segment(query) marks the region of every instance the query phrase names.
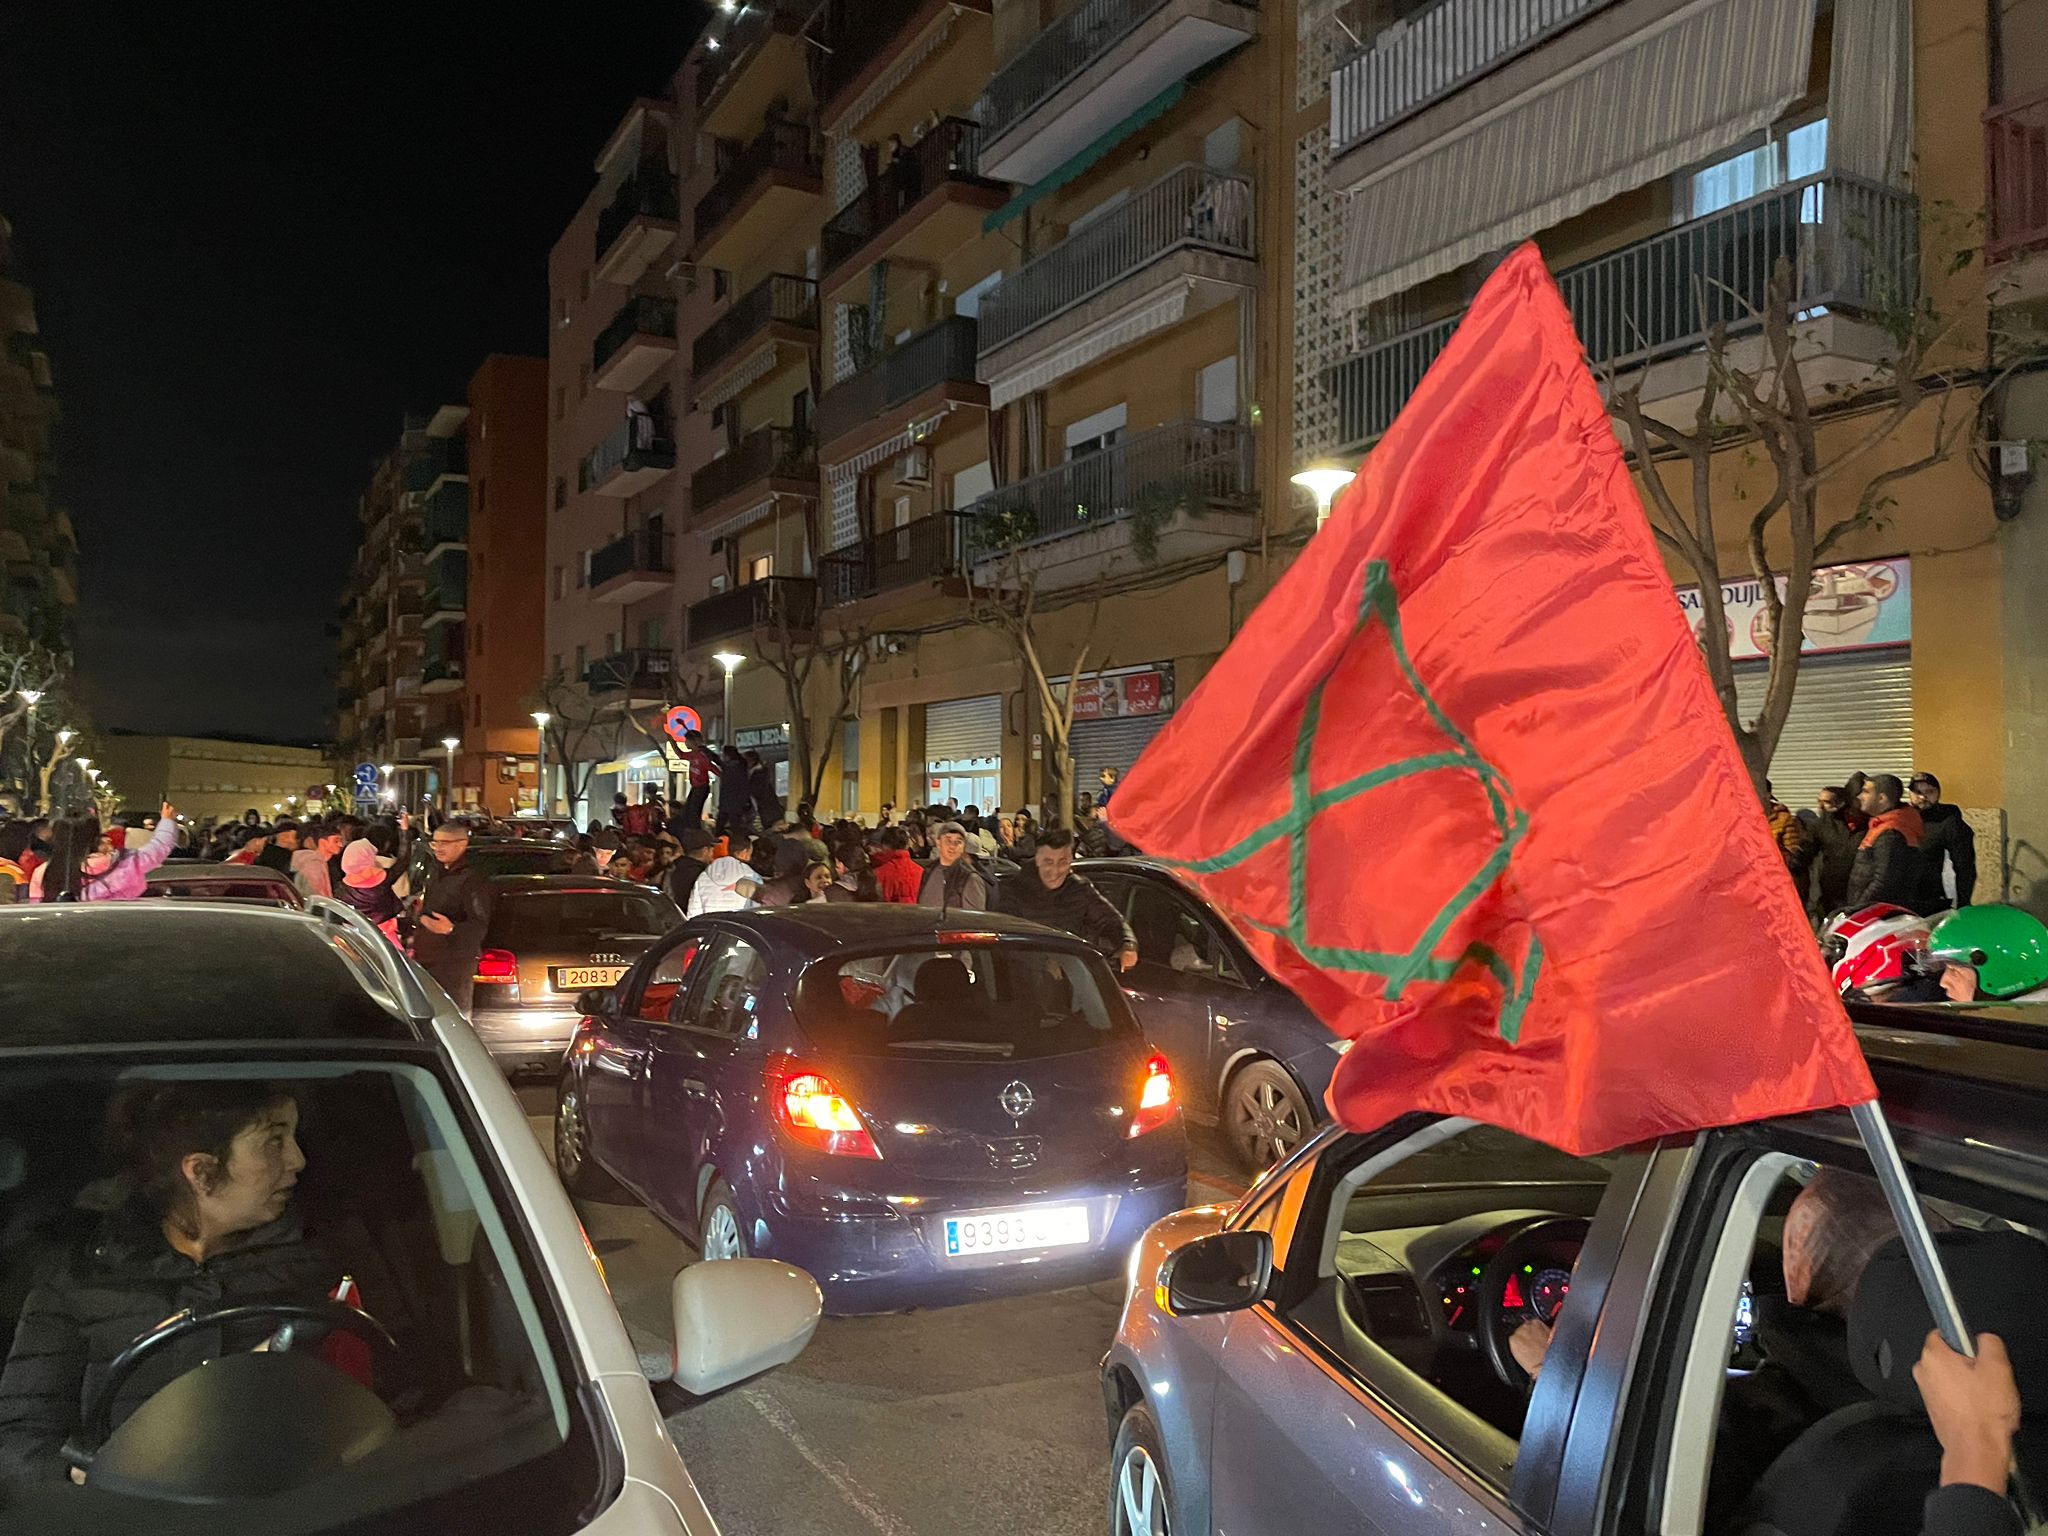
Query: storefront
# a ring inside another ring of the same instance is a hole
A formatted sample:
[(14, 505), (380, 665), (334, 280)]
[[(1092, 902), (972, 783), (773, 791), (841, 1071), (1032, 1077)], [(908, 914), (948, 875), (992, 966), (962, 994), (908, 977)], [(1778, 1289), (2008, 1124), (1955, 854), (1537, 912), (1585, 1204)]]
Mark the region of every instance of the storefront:
[(670, 786), (670, 771), (662, 751), (650, 749), (632, 755), (597, 763), (590, 780), (588, 820), (608, 821), (615, 794), (623, 792), (630, 803), (640, 803), (650, 787), (667, 796)]
[(996, 807), (1000, 798), (1003, 721), (1001, 695), (990, 695), (930, 704), (925, 707), (925, 761), (924, 792), (927, 803), (973, 805), (985, 810)]
[[(1811, 806), (1820, 787), (1839, 784), (1853, 772), (1892, 772), (1905, 779), (1914, 770), (1910, 559), (1902, 558), (1823, 568), (1816, 573), (1805, 617), (1806, 644), (1792, 706), (1769, 769), (1776, 796), (1795, 808)], [(1752, 579), (1725, 583), (1723, 590), (1741, 719), (1754, 720), (1767, 683), (1769, 629), (1760, 584)], [(1680, 588), (1679, 601), (1699, 632), (1698, 588)]]
[[(1170, 719), (1176, 703), (1174, 668), (1171, 661), (1117, 669), (1083, 679), (1077, 690), (1070, 744), (1075, 766), (1075, 793), (1096, 793), (1101, 769), (1111, 766), (1124, 774)], [(1055, 680), (1055, 690), (1063, 696), (1067, 679)]]

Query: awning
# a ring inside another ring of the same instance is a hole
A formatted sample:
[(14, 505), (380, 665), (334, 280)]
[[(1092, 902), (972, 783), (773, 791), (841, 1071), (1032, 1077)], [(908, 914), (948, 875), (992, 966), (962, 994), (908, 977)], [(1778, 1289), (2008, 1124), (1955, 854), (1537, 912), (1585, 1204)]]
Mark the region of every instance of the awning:
[(1817, 0), (1695, 0), (1530, 91), (1453, 128), (1358, 184), (1348, 213), (1339, 303), (1355, 308), (1410, 287), (1529, 237), (1622, 192), (1678, 171), (1769, 125), (1806, 90)]
[(987, 216), (984, 222), (984, 233), (991, 232), (1023, 213), (1037, 201), (1078, 178), (1130, 136), (1171, 109), (1185, 93), (1189, 80), (1176, 81), (1038, 181), (1020, 191), (1007, 203)]
[(1176, 282), (1170, 287), (1147, 296), (1085, 330), (1054, 350), (1034, 353), (1024, 366), (1002, 374), (987, 375), (991, 409), (997, 409), (1052, 383), (1145, 336), (1179, 323), (1185, 314), (1190, 296), (1187, 282)]

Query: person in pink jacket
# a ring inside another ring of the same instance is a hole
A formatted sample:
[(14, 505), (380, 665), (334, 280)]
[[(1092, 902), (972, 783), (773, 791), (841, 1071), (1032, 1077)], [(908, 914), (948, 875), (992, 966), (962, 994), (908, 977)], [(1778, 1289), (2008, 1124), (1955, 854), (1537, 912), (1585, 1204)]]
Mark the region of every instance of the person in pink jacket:
[(51, 835), (52, 851), (49, 860), (36, 869), (30, 883), (30, 901), (60, 901), (133, 900), (144, 892), (148, 872), (162, 864), (175, 850), (178, 830), (174, 808), (166, 801), (152, 836), (142, 846), (117, 849), (102, 830), (96, 816), (69, 818), (55, 823)]

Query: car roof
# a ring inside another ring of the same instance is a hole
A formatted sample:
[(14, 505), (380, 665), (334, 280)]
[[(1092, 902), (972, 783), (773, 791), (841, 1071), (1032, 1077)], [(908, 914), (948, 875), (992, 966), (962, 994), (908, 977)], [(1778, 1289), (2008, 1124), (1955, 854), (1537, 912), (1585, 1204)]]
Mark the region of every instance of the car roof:
[(495, 895), (542, 894), (551, 891), (594, 892), (629, 892), (649, 896), (666, 896), (662, 891), (648, 885), (601, 875), (504, 873), (489, 876), (489, 883)]
[(31, 1047), (330, 1041), (418, 1041), (419, 1028), (387, 1007), (364, 985), (331, 924), (296, 911), (221, 903), (100, 901), (82, 904), (0, 905), (0, 1055)]
[(270, 866), (254, 864), (230, 864), (216, 861), (172, 860), (146, 873), (146, 879), (151, 883), (170, 883), (183, 880), (250, 879), (288, 885), (293, 883), (290, 876)]
[(765, 907), (715, 914), (717, 921), (750, 930), (780, 948), (812, 958), (838, 950), (934, 939), (940, 934), (974, 933), (1040, 941), (1094, 953), (1075, 936), (1020, 917), (988, 912), (939, 909), (906, 904), (812, 902), (790, 907)]
[(1895, 1066), (1937, 1076), (2006, 1084), (2025, 1090), (2048, 1094), (2048, 1004), (1987, 1006), (1906, 1005), (1853, 1002), (1848, 1007), (1865, 1055), (1874, 1068)]

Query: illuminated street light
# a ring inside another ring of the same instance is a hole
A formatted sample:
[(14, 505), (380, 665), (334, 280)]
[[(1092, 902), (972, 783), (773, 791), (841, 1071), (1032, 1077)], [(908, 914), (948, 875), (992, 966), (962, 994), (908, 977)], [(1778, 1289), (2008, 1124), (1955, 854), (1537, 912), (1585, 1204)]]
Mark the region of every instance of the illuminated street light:
[(444, 786), (444, 814), (452, 815), (454, 810), (453, 792), (454, 764), (454, 756), (460, 742), (458, 737), (451, 735), (443, 738), (441, 743), (447, 755), (447, 777)]
[(536, 710), (531, 716), (537, 726), (537, 758), (536, 809), (539, 816), (545, 818), (549, 812), (549, 800), (546, 788), (545, 763), (545, 730), (551, 719), (550, 713), (544, 710)]
[(69, 743), (75, 738), (76, 732), (69, 728), (63, 728), (58, 731), (57, 740), (60, 746), (68, 747)]
[(723, 729), (727, 744), (731, 745), (734, 734), (732, 724), (732, 701), (734, 672), (746, 659), (741, 654), (730, 651), (721, 651), (714, 654), (713, 658), (724, 670), (723, 711), (724, 722)]
[(1315, 465), (1296, 473), (1290, 477), (1293, 483), (1308, 490), (1315, 499), (1317, 510), (1316, 526), (1319, 532), (1326, 522), (1335, 495), (1355, 478), (1355, 471), (1332, 465)]
[(19, 691), (19, 696), (25, 703), (30, 711), (34, 710), (44, 695), (42, 690), (24, 689)]

